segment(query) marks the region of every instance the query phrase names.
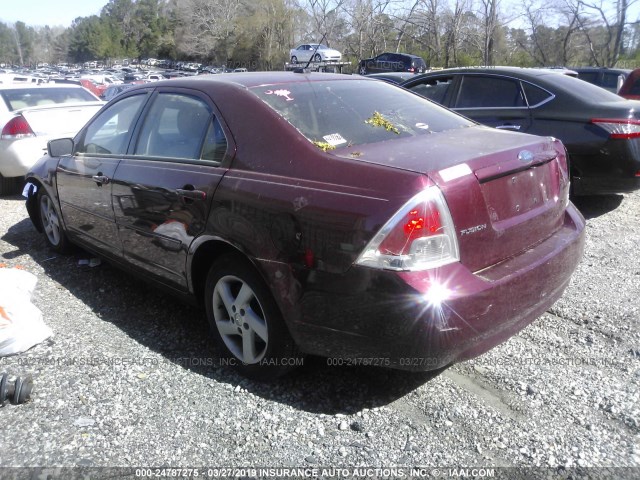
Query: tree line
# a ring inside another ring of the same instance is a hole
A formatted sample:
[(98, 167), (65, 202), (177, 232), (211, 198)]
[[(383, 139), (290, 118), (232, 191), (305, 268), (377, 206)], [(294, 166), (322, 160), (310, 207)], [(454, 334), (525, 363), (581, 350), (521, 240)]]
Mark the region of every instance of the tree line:
[(254, 70), (280, 69), (289, 58), (289, 49), (300, 43), (320, 41), (343, 52), (345, 59), (355, 61), (386, 51), (412, 53), (422, 56), (431, 68), (477, 65), (556, 66), (586, 65), (635, 67), (640, 59), (640, 31), (637, 18), (630, 18), (631, 7), (639, 0), (459, 0), (108, 0), (99, 15), (76, 18), (70, 27), (28, 25), (20, 21), (13, 24), (0, 23), (0, 63), (35, 66), (40, 63), (80, 63), (93, 60), (109, 63), (116, 59), (142, 59), (146, 58), (179, 59), (209, 64), (242, 66)]

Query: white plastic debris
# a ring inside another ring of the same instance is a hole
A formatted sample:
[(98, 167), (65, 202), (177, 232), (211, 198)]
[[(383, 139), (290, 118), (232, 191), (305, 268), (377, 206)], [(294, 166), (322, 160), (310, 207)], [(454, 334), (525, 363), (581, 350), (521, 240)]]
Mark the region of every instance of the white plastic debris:
[(33, 187), (32, 193), (34, 194), (36, 193), (38, 189), (37, 185), (34, 184), (30, 182), (26, 182), (22, 192), (22, 196), (26, 198), (30, 197), (29, 196), (29, 192)]
[(31, 303), (31, 297), (37, 282), (37, 277), (27, 271), (11, 268), (0, 268), (0, 357), (23, 352), (40, 343), (53, 335), (52, 331), (43, 321), (41, 311)]

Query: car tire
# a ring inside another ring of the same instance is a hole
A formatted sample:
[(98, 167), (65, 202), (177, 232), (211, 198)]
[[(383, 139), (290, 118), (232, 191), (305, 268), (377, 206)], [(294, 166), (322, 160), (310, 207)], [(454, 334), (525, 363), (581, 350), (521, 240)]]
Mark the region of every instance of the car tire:
[(293, 64), (297, 64), (298, 60), (297, 62), (297, 58), (296, 56), (292, 56), (291, 59), (291, 63)]
[(366, 75), (367, 73), (367, 71), (366, 66), (362, 65), (361, 65), (359, 69), (359, 74), (362, 75)]
[(46, 192), (42, 191), (38, 195), (38, 209), (43, 232), (49, 248), (59, 253), (68, 253), (71, 249), (71, 245), (65, 234), (62, 224), (61, 217), (53, 200)]
[(320, 54), (316, 54), (314, 57), (314, 61), (318, 63), (322, 61), (322, 58)]
[(227, 255), (215, 261), (207, 275), (205, 305), (211, 333), (219, 349), (221, 358), (243, 375), (256, 380), (269, 380), (277, 378), (285, 374), (301, 363), (301, 358), (274, 299), (266, 284), (251, 264), (242, 257), (235, 255)]

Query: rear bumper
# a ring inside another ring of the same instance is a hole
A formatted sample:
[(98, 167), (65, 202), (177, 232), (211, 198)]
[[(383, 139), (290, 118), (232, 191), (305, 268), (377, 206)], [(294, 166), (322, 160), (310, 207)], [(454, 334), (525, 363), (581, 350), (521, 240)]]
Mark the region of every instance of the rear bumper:
[[(572, 204), (567, 210), (563, 227), (550, 238), (520, 255), (480, 272), (472, 273), (460, 264), (452, 264), (433, 272), (407, 272), (397, 273), (357, 267), (342, 275), (313, 272), (303, 279), (298, 279), (296, 287), (287, 288), (289, 297), (278, 299), (289, 322), (290, 331), (303, 352), (334, 358), (334, 362), (380, 365), (412, 370), (432, 370), (479, 355), (509, 338), (541, 315), (561, 296), (582, 256), (584, 245), (584, 219)], [(449, 293), (441, 304), (433, 303), (434, 292)], [(290, 304), (292, 290), (300, 293), (300, 304)]]
[(33, 166), (46, 152), (48, 138), (42, 137), (29, 137), (13, 140), (0, 140), (0, 174), (5, 177), (15, 177), (24, 176)]
[(572, 178), (574, 194), (579, 195), (599, 194), (603, 195), (607, 194), (628, 193), (640, 189), (640, 176), (636, 176), (616, 178), (603, 176), (601, 177), (576, 177)]
[(626, 193), (640, 189), (640, 161), (640, 139), (625, 140), (621, 139), (610, 139), (598, 148), (597, 154), (591, 155), (571, 154), (573, 181), (573, 190), (575, 194), (603, 194)]

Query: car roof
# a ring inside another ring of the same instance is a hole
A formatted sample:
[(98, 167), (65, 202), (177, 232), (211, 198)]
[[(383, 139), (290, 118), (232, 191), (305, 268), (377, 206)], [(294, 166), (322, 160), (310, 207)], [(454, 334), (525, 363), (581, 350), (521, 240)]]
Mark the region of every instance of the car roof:
[[(284, 72), (235, 72), (231, 73), (208, 75), (209, 74), (186, 77), (182, 77), (156, 82), (151, 86), (166, 86), (170, 85), (179, 86), (192, 86), (199, 83), (221, 84), (234, 85), (249, 88), (265, 85), (287, 84), (323, 81), (365, 80), (367, 78), (342, 74), (322, 73), (314, 72), (306, 73)], [(371, 78), (370, 81), (376, 81)]]

